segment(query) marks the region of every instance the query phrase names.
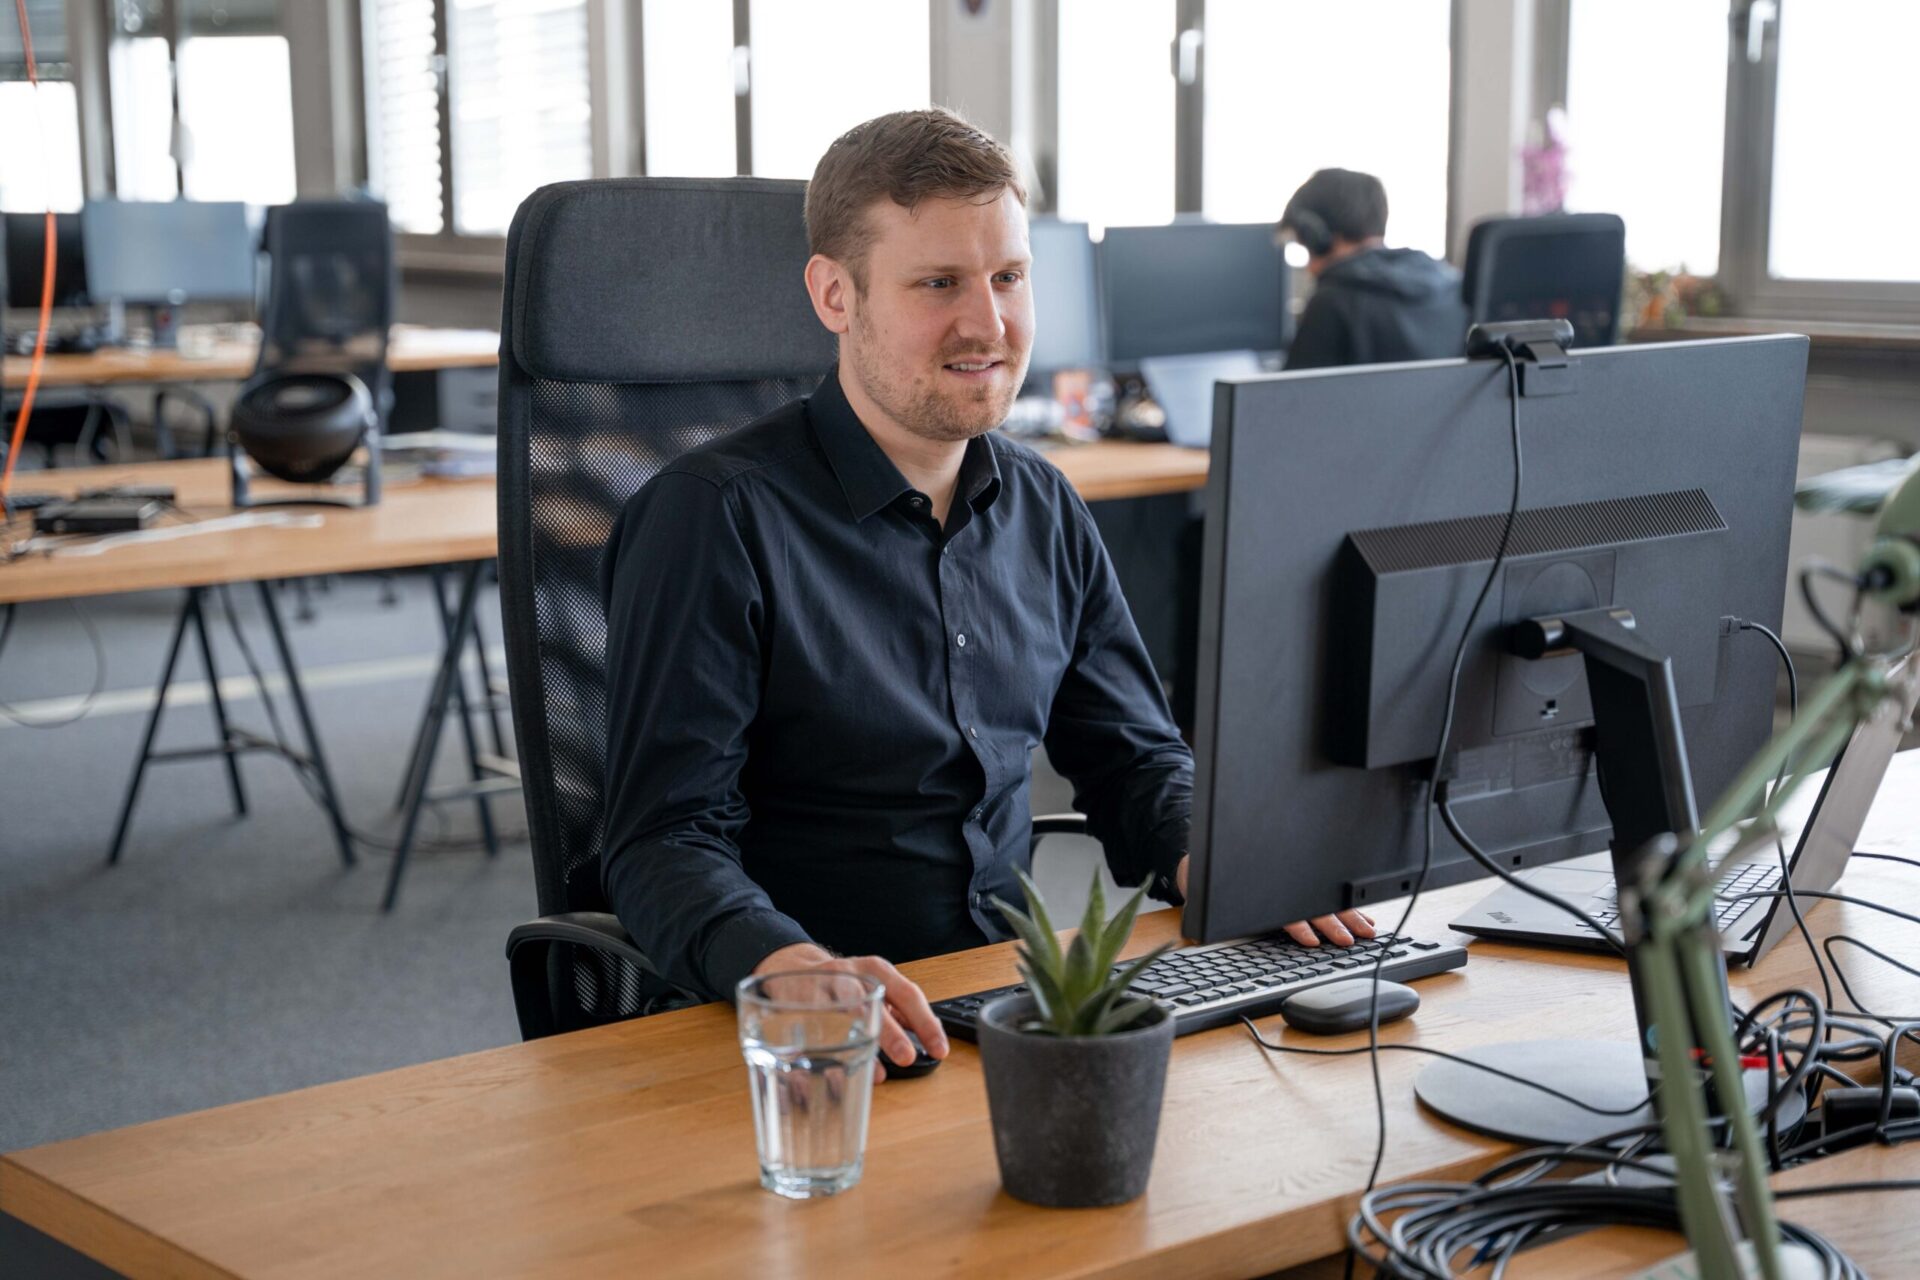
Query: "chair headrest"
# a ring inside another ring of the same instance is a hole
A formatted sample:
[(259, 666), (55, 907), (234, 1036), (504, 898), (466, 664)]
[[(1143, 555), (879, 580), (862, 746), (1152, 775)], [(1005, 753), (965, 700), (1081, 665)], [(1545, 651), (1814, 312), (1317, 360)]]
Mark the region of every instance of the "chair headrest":
[(814, 315), (802, 279), (808, 252), (803, 218), (805, 183), (762, 179), (631, 178), (566, 182), (540, 188), (520, 206), (510, 231), (507, 260), (511, 358), (534, 376), (557, 381), (608, 383), (731, 381), (824, 374), (836, 360), (836, 343)]

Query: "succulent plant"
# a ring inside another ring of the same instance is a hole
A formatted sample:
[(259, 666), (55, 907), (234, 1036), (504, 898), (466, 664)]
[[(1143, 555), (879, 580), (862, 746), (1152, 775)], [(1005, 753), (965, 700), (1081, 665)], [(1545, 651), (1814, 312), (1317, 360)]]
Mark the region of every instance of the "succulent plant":
[(1025, 912), (996, 897), (993, 902), (1021, 939), (1018, 967), (1035, 1003), (1038, 1016), (1021, 1025), (1021, 1030), (1061, 1036), (1102, 1036), (1128, 1030), (1154, 1007), (1152, 1000), (1128, 994), (1129, 984), (1172, 945), (1164, 944), (1115, 971), (1116, 956), (1129, 937), (1146, 887), (1142, 888), (1108, 921), (1100, 878), (1096, 869), (1086, 912), (1076, 937), (1063, 949), (1036, 885), (1023, 873), (1018, 873), (1027, 906)]

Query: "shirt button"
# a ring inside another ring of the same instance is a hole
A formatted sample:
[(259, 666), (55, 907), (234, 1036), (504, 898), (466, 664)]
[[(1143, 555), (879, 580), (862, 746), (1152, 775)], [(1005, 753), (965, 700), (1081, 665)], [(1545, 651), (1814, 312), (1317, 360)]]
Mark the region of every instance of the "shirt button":
[(956, 635), (956, 644), (963, 649), (967, 643), (967, 636), (963, 633)]
[(925, 507), (927, 499), (917, 494), (910, 498), (910, 505), (917, 509)]
[(968, 732), (973, 739), (978, 739), (979, 735), (977, 728), (977, 726), (969, 726)]
[(970, 815), (971, 820), (978, 822), (982, 816), (983, 810), (977, 807)]
[(951, 544), (943, 544), (940, 549), (943, 556), (950, 554)]

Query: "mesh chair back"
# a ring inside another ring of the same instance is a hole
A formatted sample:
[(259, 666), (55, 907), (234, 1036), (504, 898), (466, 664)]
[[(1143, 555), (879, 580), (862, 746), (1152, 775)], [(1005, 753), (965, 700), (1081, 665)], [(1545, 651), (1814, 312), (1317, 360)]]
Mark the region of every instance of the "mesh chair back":
[[(520, 207), (509, 235), (502, 327), (499, 461), (501, 598), (515, 723), (541, 915), (608, 909), (600, 884), (605, 758), (605, 620), (599, 584), (601, 558), (614, 521), (626, 500), (681, 452), (747, 423), (812, 388), (835, 360), (832, 340), (813, 315), (801, 279), (807, 252), (802, 216), (804, 183), (765, 180), (619, 179), (557, 184), (538, 191)], [(603, 956), (575, 965), (575, 996), (605, 1018), (633, 1012), (633, 973), (611, 972)]]
[(391, 399), (387, 361), (388, 337), (395, 309), (396, 277), (393, 233), (386, 204), (373, 201), (302, 201), (268, 210), (266, 229), (268, 293), (261, 317), (262, 343), (254, 376), (269, 372), (322, 370), (354, 373), (369, 387), (384, 421)]

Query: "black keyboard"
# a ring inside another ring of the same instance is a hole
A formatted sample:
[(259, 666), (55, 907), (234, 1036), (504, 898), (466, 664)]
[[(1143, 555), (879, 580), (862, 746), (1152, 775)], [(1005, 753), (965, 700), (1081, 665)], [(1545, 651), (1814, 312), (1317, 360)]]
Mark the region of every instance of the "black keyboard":
[[(1175, 949), (1162, 956), (1132, 983), (1131, 990), (1165, 1004), (1174, 1015), (1176, 1037), (1275, 1012), (1285, 999), (1303, 989), (1348, 978), (1369, 976), (1380, 952), (1385, 951), (1381, 980), (1403, 983), (1461, 967), (1468, 961), (1465, 947), (1422, 940), (1389, 938), (1357, 941), (1351, 947), (1304, 947), (1283, 934)], [(952, 1037), (973, 1041), (978, 1011), (998, 997), (1027, 993), (1023, 983), (934, 1002), (933, 1009)]]

